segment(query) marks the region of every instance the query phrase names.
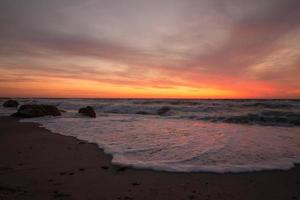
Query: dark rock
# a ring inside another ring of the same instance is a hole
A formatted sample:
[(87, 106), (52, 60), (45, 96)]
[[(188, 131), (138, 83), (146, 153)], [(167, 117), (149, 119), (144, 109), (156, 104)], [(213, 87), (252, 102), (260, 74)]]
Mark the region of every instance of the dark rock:
[(39, 105), (27, 104), (21, 106), (16, 113), (15, 113), (11, 116), (18, 117), (22, 117), (26, 118), (39, 117), (50, 115), (51, 116), (60, 116), (61, 114), (57, 107), (52, 105)]
[(157, 110), (157, 114), (160, 115), (164, 115), (171, 110), (170, 107), (164, 106), (165, 107), (161, 107), (161, 108)]
[(133, 186), (138, 186), (142, 183), (137, 182), (133, 182), (132, 185)]
[(80, 169), (78, 170), (82, 172), (86, 170), (84, 168), (80, 168)]
[(94, 118), (96, 117), (96, 114), (94, 110), (91, 106), (88, 106), (84, 108), (80, 108), (78, 112), (83, 115), (88, 116)]
[(127, 167), (120, 166), (119, 168), (118, 166), (116, 170), (119, 172), (122, 172), (128, 169), (127, 168)]
[(105, 170), (109, 169), (109, 167), (107, 166), (101, 166), (101, 168)]
[(3, 103), (3, 107), (18, 107), (19, 104), (18, 101), (14, 100), (8, 100)]

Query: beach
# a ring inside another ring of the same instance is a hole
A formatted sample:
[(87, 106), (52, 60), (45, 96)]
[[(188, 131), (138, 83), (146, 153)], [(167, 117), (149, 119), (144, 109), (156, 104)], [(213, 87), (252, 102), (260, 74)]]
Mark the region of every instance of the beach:
[(120, 1), (100, 0), (0, 0), (0, 200), (198, 200), (300, 200), (300, 0), (236, 0), (232, 1), (212, 0), (124, 0)]
[(300, 199), (300, 167), (298, 166), (286, 171), (279, 170), (243, 173), (226, 173), (222, 174), (212, 173), (184, 173), (162, 172), (147, 170), (140, 170), (111, 164), (112, 157), (106, 154), (94, 144), (88, 143), (69, 136), (64, 136), (50, 132), (34, 123), (20, 123), (17, 119), (9, 117), (0, 117), (0, 199), (98, 199), (228, 199), (232, 200), (237, 199)]

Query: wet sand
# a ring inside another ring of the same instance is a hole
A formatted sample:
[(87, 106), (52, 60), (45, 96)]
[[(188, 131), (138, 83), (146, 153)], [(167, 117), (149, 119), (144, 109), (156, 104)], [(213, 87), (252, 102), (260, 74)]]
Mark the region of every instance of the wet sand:
[(251, 199), (255, 200), (264, 199), (281, 200), (300, 199), (300, 165), (288, 171), (271, 171), (233, 174), (195, 173), (179, 173), (157, 172), (149, 170), (139, 170), (117, 166), (110, 164), (111, 156), (106, 154), (94, 144), (90, 144), (75, 138), (52, 133), (34, 123), (21, 123), (10, 117), (0, 117), (0, 200), (13, 199), (73, 199), (88, 200), (99, 199), (103, 200), (120, 199), (128, 200), (133, 199), (150, 200), (161, 199), (166, 200), (185, 199), (220, 200)]

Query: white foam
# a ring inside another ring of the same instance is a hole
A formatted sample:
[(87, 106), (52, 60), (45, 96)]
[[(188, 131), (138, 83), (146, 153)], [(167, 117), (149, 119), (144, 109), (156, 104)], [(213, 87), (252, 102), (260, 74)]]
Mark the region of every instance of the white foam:
[(113, 163), (141, 168), (145, 168), (157, 170), (183, 172), (194, 172), (198, 171), (222, 173), (229, 172), (241, 172), (265, 170), (280, 169), (286, 170), (292, 168), (295, 163), (300, 163), (300, 131), (299, 127), (277, 127), (255, 126), (205, 122), (181, 119), (173, 119), (156, 116), (124, 115), (114, 114), (110, 114), (106, 116), (100, 116), (94, 119), (88, 118), (76, 117), (69, 114), (61, 117), (48, 117), (22, 120), (25, 122), (37, 122), (42, 124), (46, 128), (54, 132), (69, 136), (73, 136), (79, 139), (98, 144), (100, 148), (113, 155)]

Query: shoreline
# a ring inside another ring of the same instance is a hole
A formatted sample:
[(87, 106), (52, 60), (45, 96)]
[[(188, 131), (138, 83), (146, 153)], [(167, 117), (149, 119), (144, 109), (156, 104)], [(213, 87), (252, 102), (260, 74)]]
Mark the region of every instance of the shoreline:
[[(69, 137), (74, 139), (78, 141), (78, 142), (82, 144), (83, 143), (93, 145), (95, 145), (99, 151), (109, 157), (109, 161), (112, 166), (113, 166), (129, 169), (141, 171), (149, 171), (161, 173), (169, 173), (184, 174), (188, 173), (195, 174), (200, 173), (220, 175), (229, 174), (241, 174), (254, 173), (273, 172), (282, 172), (291, 170), (296, 167), (298, 168), (299, 167), (300, 169), (300, 164), (296, 163), (292, 168), (288, 169), (276, 169), (256, 170), (251, 171), (231, 172), (222, 172), (202, 171), (195, 171), (187, 172), (175, 171), (157, 170), (150, 168), (146, 168), (141, 167), (141, 168), (130, 166), (120, 164), (116, 164), (112, 163), (113, 155), (109, 153), (105, 152), (106, 151), (97, 144), (98, 143), (89, 142), (85, 140), (78, 139), (77, 137), (68, 135), (64, 135), (59, 133), (53, 132), (40, 124), (35, 122), (22, 122), (18, 121), (21, 119), (16, 118), (19, 124), (20, 123), (31, 123), (35, 125), (40, 128), (47, 130), (50, 134), (54, 134), (65, 137)], [(1, 121), (1, 116), (0, 119)]]
[(35, 123), (25, 122), (20, 122), (16, 119), (11, 117), (0, 117), (0, 199), (232, 199), (300, 199), (300, 166), (298, 165), (289, 170), (272, 170), (251, 172), (229, 173), (222, 174), (209, 172), (165, 172), (148, 169), (136, 169), (129, 167), (118, 166), (111, 163), (112, 156), (106, 153), (95, 144), (82, 141), (72, 136), (66, 136), (51, 132)]

